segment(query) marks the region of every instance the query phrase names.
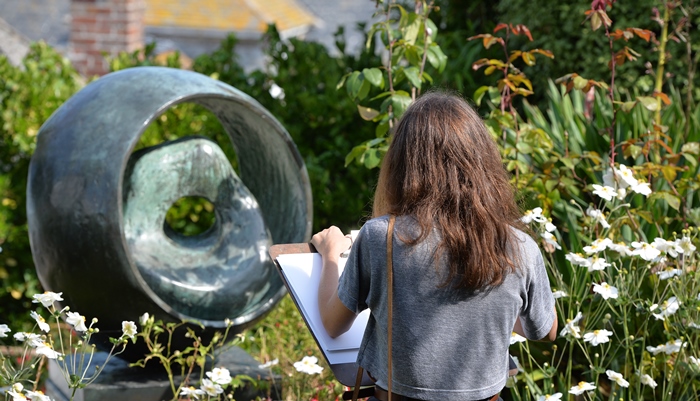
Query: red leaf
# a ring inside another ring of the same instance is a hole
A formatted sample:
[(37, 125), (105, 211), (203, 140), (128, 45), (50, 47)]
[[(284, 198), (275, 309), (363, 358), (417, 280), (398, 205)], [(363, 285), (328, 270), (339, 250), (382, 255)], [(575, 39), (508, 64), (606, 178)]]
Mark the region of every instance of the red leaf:
[(514, 28), (511, 24), (511, 29), (514, 34), (517, 35), (523, 34), (523, 35), (527, 36), (530, 41), (534, 41), (529, 30), (525, 25), (521, 24), (517, 24)]
[(653, 96), (656, 97), (660, 98), (664, 104), (668, 106), (669, 105), (671, 104), (671, 100), (670, 99), (665, 93), (659, 92), (654, 92)]
[(655, 36), (653, 32), (648, 30), (637, 28), (628, 28), (628, 30), (630, 30), (639, 37), (643, 39), (647, 42), (649, 42), (652, 37)]
[(494, 28), (493, 32), (495, 33), (502, 29), (508, 29), (508, 25), (504, 23), (500, 23)]

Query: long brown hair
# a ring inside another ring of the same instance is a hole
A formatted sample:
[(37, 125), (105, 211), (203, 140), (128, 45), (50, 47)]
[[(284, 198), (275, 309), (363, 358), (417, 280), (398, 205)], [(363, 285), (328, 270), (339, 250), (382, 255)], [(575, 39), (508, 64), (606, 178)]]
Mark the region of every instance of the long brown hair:
[(429, 92), (416, 100), (406, 111), (399, 122), (381, 168), (373, 205), (373, 217), (389, 214), (413, 216), (420, 226), (420, 236), (406, 240), (414, 244), (424, 239), (434, 227), (438, 228), (443, 240), (438, 253), (448, 252), (449, 269), (443, 285), (474, 290), (501, 283), (507, 274), (516, 270), (518, 266), (516, 237), (512, 228), (522, 228), (521, 217), (507, 173), (504, 168), (497, 146), (478, 114), (460, 97), (442, 92)]

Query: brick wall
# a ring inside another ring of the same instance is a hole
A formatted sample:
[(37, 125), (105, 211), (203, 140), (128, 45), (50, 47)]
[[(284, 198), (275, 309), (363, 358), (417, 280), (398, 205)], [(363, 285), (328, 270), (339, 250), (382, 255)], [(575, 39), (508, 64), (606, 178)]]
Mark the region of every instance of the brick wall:
[(145, 0), (71, 0), (71, 14), (72, 18), (70, 32), (69, 57), (79, 72), (85, 76), (103, 75), (109, 71), (108, 63), (103, 54), (115, 55), (123, 51), (131, 52), (143, 47), (144, 33), (143, 19), (145, 10)]

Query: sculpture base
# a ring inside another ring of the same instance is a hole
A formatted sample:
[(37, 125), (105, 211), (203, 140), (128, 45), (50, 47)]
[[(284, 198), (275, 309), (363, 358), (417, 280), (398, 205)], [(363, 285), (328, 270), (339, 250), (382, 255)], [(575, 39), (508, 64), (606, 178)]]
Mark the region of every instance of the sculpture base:
[[(154, 369), (130, 368), (127, 362), (116, 357), (111, 359), (96, 380), (85, 388), (77, 390), (73, 399), (75, 401), (157, 401), (170, 400), (174, 398), (170, 387), (170, 383), (164, 371), (155, 371)], [(256, 380), (262, 385), (256, 386), (246, 381), (244, 386), (233, 391), (233, 399), (241, 401), (255, 400), (258, 396), (264, 399), (282, 400), (280, 385), (282, 379), (278, 376), (271, 376), (271, 371), (257, 367), (261, 364), (239, 347), (233, 347), (220, 355), (214, 366), (228, 369), (232, 377), (239, 375), (246, 375)], [(55, 360), (51, 360), (48, 367), (49, 375), (46, 385), (46, 394), (55, 401), (70, 401), (72, 390), (68, 387), (60, 367)], [(95, 352), (88, 377), (94, 370), (94, 366), (103, 365), (108, 354), (104, 352)], [(192, 376), (196, 384), (199, 377), (199, 372), (195, 372)], [(176, 378), (176, 384), (180, 382), (181, 378)]]

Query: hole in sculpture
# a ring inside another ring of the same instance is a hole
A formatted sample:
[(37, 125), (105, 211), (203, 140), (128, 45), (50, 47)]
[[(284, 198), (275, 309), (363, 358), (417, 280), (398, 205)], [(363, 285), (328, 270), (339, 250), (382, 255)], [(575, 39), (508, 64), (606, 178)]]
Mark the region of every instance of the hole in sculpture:
[(214, 204), (204, 197), (194, 196), (189, 196), (178, 199), (170, 208), (167, 212), (165, 220), (165, 225), (175, 232), (181, 235), (190, 237), (199, 235), (210, 229), (215, 223), (216, 217)]

